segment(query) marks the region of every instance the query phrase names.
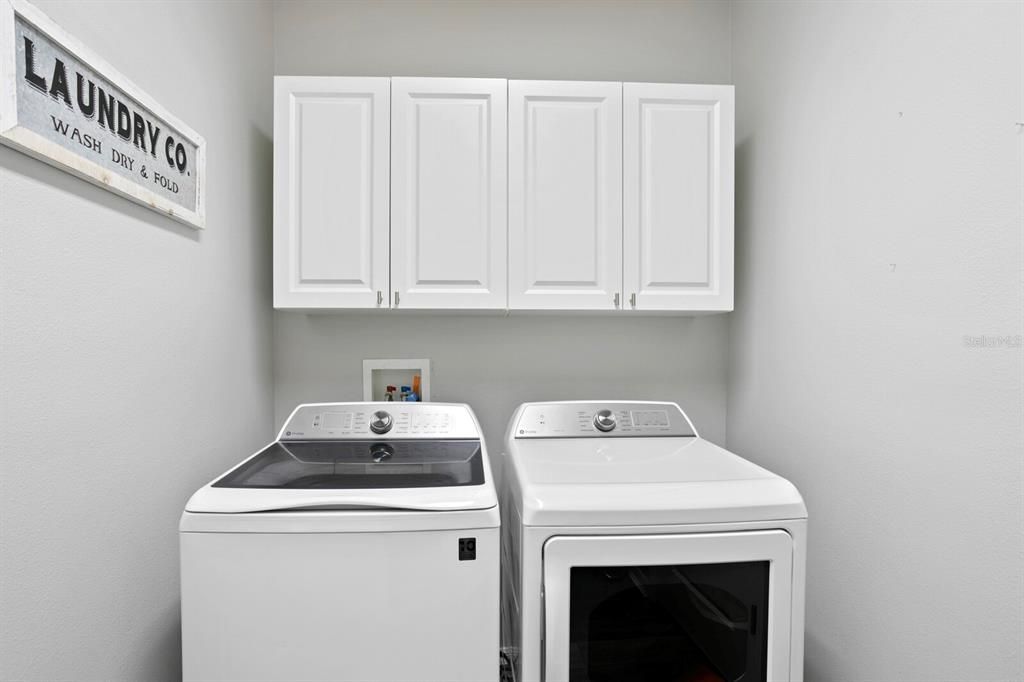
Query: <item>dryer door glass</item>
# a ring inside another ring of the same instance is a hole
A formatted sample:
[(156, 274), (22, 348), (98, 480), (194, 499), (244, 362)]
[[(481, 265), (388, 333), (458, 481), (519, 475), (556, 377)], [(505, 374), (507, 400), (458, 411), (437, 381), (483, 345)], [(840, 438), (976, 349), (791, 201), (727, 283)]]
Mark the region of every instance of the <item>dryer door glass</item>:
[(305, 489), (374, 489), (440, 487), (479, 485), (484, 482), (483, 462), (479, 440), (353, 441), (295, 441), (274, 443), (214, 483), (213, 487), (236, 488)]
[(770, 561), (753, 561), (737, 563), (595, 567), (578, 565), (570, 569), (569, 608), (569, 679), (573, 682), (760, 682), (767, 680), (769, 572)]

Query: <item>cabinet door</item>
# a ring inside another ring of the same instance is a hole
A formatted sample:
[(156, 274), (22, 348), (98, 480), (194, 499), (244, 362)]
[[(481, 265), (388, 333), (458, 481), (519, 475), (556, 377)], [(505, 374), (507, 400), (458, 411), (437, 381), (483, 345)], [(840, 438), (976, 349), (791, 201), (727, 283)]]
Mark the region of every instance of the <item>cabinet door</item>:
[(614, 309), (621, 291), (622, 275), (621, 247), (622, 243), (622, 156), (621, 83), (509, 81), (509, 191), (510, 309)]
[(500, 79), (393, 78), (392, 83), (391, 272), (394, 308), (453, 308), (504, 309), (507, 304), (507, 185), (506, 181), (507, 111), (507, 81)]
[(389, 78), (277, 77), (275, 81), (274, 162), (274, 306), (280, 308), (369, 308), (387, 306), (389, 218)]
[(733, 175), (734, 153), (734, 87), (724, 86), (628, 83), (624, 85), (624, 282), (627, 305), (642, 310), (730, 311), (733, 306)]

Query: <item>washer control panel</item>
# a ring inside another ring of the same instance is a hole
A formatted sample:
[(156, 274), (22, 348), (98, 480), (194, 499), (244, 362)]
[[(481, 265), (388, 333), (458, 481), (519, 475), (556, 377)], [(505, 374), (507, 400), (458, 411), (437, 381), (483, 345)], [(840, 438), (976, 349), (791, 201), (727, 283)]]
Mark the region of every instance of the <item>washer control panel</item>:
[(293, 413), (280, 433), (277, 440), (323, 440), (380, 438), (391, 439), (448, 439), (481, 438), (475, 420), (467, 405), (431, 403), (369, 402), (365, 403), (337, 403), (300, 405)]
[(513, 438), (657, 437), (679, 437), (696, 436), (695, 431), (678, 405), (672, 403), (576, 401), (555, 403), (532, 403), (524, 405), (519, 412), (519, 417), (514, 427)]

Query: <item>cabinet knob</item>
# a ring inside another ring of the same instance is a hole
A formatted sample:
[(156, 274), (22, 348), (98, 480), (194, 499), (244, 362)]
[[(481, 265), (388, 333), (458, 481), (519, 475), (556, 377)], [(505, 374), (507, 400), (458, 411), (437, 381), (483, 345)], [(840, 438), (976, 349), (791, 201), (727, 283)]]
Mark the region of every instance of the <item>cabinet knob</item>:
[(615, 293), (613, 299), (614, 306), (617, 310), (620, 306), (620, 295), (619, 293)]
[(635, 292), (631, 294), (630, 299), (630, 303), (632, 308), (635, 309), (636, 307), (636, 294)]
[(378, 290), (377, 293), (377, 305), (379, 308), (382, 304), (383, 300), (383, 295), (382, 291)]

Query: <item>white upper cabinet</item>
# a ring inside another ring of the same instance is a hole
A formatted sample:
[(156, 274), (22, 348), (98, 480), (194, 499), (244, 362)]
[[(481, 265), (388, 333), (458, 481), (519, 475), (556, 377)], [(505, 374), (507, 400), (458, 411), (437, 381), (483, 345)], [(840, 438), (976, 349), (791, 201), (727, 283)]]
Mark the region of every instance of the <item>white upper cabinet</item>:
[(616, 309), (622, 290), (622, 83), (595, 82), (509, 81), (509, 309)]
[(274, 242), (274, 307), (299, 309), (582, 310), (719, 313), (733, 309), (734, 90), (733, 86), (438, 78), (279, 77), (275, 79)]
[(624, 112), (624, 218), (623, 261), (625, 306), (639, 310), (692, 311), (728, 311), (733, 309), (733, 228), (734, 88), (730, 86), (625, 83), (623, 92)]
[(391, 268), (392, 308), (505, 309), (507, 301), (507, 183), (506, 179), (507, 113), (507, 80), (493, 79), (393, 78), (391, 120)]
[(275, 82), (274, 159), (274, 306), (286, 308), (370, 308), (387, 305), (389, 230), (389, 78), (276, 77)]

